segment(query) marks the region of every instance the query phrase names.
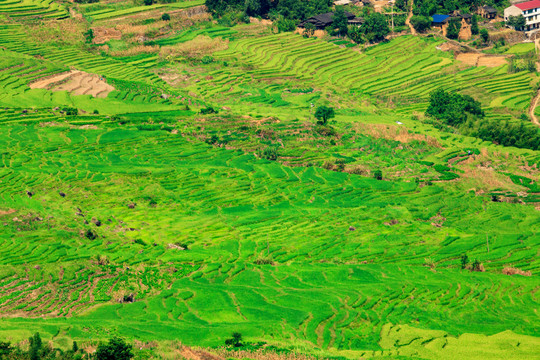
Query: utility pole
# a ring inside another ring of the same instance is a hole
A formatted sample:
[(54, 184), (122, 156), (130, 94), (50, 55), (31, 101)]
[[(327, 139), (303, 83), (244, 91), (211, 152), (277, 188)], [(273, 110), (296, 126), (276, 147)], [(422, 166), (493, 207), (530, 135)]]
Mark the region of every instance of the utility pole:
[(395, 1), (394, 0), (390, 3), (392, 3), (392, 10), (391, 8), (392, 14), (392, 33), (394, 33), (394, 5)]

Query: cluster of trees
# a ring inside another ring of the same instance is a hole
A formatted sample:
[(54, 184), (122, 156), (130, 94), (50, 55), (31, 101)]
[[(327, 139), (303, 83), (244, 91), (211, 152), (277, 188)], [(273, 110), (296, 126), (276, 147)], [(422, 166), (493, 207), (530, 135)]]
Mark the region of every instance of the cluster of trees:
[(430, 94), (430, 104), (424, 115), (443, 121), (446, 124), (452, 126), (457, 126), (465, 122), (469, 118), (484, 118), (484, 113), (479, 102), (473, 99), (471, 96), (448, 92), (443, 89), (437, 89)]
[(529, 125), (525, 125), (525, 121), (523, 118), (521, 122), (510, 123), (507, 121), (503, 122), (494, 120), (488, 120), (472, 122), (466, 122), (460, 129), (462, 134), (480, 138), (486, 141), (490, 141), (505, 146), (510, 146), (535, 150), (540, 150), (540, 132), (535, 126)]
[(431, 93), (430, 98), (430, 103), (425, 115), (438, 120), (445, 125), (451, 126), (459, 130), (462, 134), (479, 138), (486, 141), (490, 141), (505, 146), (511, 146), (536, 150), (540, 150), (540, 131), (534, 126), (525, 125), (529, 120), (524, 114), (520, 122), (513, 123), (484, 119), (484, 113), (479, 102), (469, 96), (448, 92), (442, 89), (438, 89)]
[(520, 16), (509, 16), (507, 21), (506, 22), (507, 25), (514, 28), (514, 29), (519, 30), (525, 26), (526, 24), (526, 20), (524, 16), (522, 15), (518, 15)]
[(269, 16), (273, 18), (281, 17), (288, 20), (297, 20), (301, 21), (317, 14), (329, 12), (332, 5), (332, 0), (311, 0), (307, 1), (297, 0), (283, 0), (279, 1), (259, 0), (206, 0), (205, 5), (214, 15), (221, 16), (228, 12), (244, 12), (250, 16)]
[[(456, 10), (472, 13), (477, 8), (485, 5), (489, 5), (497, 7), (503, 7), (507, 6), (507, 0), (415, 0), (413, 12), (416, 15), (426, 16), (428, 17), (436, 13), (443, 14), (448, 14)], [(406, 0), (397, 0), (396, 5), (400, 6), (404, 1), (406, 4)]]
[[(78, 347), (77, 342), (73, 341), (72, 348), (67, 351), (52, 347), (43, 343), (39, 333), (36, 333), (29, 338), (29, 345), (27, 349), (15, 346), (8, 342), (4, 342), (0, 341), (0, 359), (4, 360), (81, 360), (85, 354)], [(99, 345), (96, 352), (90, 357), (96, 360), (130, 360), (134, 357), (132, 346), (119, 338), (111, 338), (108, 343), (104, 343)]]
[[(248, 16), (267, 16), (275, 21), (276, 26), (279, 32), (293, 31), (300, 22), (306, 19), (319, 14), (330, 12), (333, 2), (332, 0), (282, 0), (278, 1), (262, 0), (206, 0), (206, 5), (210, 12), (218, 17), (226, 17), (232, 14), (237, 14), (236, 18), (241, 19), (243, 15)], [(349, 27), (345, 12), (341, 6), (335, 8), (332, 28), (331, 30), (334, 35), (344, 36), (348, 35), (350, 39), (358, 43), (371, 42), (379, 42), (385, 39), (390, 31), (386, 17), (382, 14), (374, 12), (365, 13), (365, 23), (360, 27)], [(305, 34), (309, 37), (315, 30), (314, 26), (307, 25)]]

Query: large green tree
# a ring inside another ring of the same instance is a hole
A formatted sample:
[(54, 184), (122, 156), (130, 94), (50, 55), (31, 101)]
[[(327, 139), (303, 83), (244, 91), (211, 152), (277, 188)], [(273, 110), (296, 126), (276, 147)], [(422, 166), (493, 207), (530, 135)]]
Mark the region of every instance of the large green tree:
[(410, 21), (415, 30), (419, 32), (423, 32), (427, 30), (431, 27), (432, 19), (429, 17), (418, 15), (414, 15), (411, 19)]
[(321, 106), (316, 109), (315, 116), (318, 120), (318, 123), (322, 125), (326, 125), (329, 119), (334, 118), (335, 116), (334, 108), (325, 106)]
[(388, 24), (384, 15), (376, 12), (372, 12), (365, 20), (365, 23), (363, 24), (362, 29), (368, 41), (373, 43), (383, 41), (389, 33), (390, 31)]
[(337, 33), (338, 35), (343, 36), (347, 35), (348, 29), (348, 19), (346, 18), (344, 8), (341, 6), (337, 6), (335, 10), (334, 14), (332, 18), (333, 22), (333, 27)]

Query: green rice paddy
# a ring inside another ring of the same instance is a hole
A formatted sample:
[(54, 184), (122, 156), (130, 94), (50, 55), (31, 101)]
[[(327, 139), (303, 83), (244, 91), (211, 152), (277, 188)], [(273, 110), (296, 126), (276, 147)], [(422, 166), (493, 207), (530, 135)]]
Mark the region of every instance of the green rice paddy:
[[(506, 68), (468, 67), (437, 49), (441, 39), (404, 36), (363, 50), (291, 34), (249, 33), (250, 24), (229, 28), (216, 25), (194, 26), (146, 44), (164, 46), (186, 43), (201, 34), (228, 42), (228, 49), (210, 54), (213, 62), (165, 61), (156, 54), (118, 58), (79, 47), (58, 48), (37, 43), (23, 31), (21, 21), (10, 19), (0, 23), (0, 295), (0, 340), (21, 341), (37, 331), (58, 346), (69, 347), (72, 341), (98, 341), (117, 335), (137, 341), (179, 341), (190, 346), (219, 347), (236, 330), (249, 342), (261, 341), (283, 348), (322, 357), (448, 359), (535, 359), (540, 349), (538, 307), (540, 226), (539, 152), (509, 148), (437, 129), (422, 118), (431, 91), (442, 86), (480, 99), (489, 119), (527, 123), (519, 116), (527, 110), (538, 80), (535, 73), (508, 73)], [(28, 87), (31, 82), (72, 68), (100, 75), (115, 88), (105, 99)], [(335, 106), (336, 118), (329, 123), (338, 135), (326, 136), (315, 126), (310, 104)], [(129, 6), (86, 13), (96, 21), (157, 9), (161, 4), (143, 9)], [(29, 2), (28, 11), (59, 19), (66, 9), (56, 3)], [(158, 75), (165, 70), (185, 75), (185, 81), (173, 86)], [(484, 273), (461, 268), (461, 256), (483, 263)], [(265, 147), (277, 147), (278, 161), (269, 161), (257, 155)], [(532, 276), (504, 275), (506, 267), (516, 267)], [(212, 105), (219, 113), (201, 116), (200, 108)], [(79, 115), (65, 115), (63, 107), (79, 108)], [(383, 181), (372, 178), (373, 170), (383, 170)], [(0, 13), (19, 6), (0, 3)], [(133, 293), (135, 302), (118, 301)], [(189, 3), (172, 3), (179, 8)]]

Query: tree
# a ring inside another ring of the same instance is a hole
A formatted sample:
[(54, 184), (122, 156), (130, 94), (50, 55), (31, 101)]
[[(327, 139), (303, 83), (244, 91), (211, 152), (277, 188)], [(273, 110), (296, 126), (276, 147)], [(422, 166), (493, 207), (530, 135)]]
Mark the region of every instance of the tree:
[(162, 20), (165, 21), (170, 21), (170, 15), (167, 13), (163, 13), (161, 17)]
[(471, 25), (471, 32), (473, 35), (477, 35), (479, 33), (478, 20), (476, 13), (474, 16), (473, 14)]
[(461, 257), (461, 269), (465, 269), (468, 263), (469, 263), (469, 259), (467, 255), (465, 254), (464, 253)]
[(144, 5), (149, 6), (153, 4), (153, 0), (143, 0)]
[(353, 41), (356, 43), (361, 44), (365, 42), (364, 35), (361, 29), (357, 26), (351, 26), (348, 31), (348, 37)]
[(429, 29), (431, 26), (432, 21), (431, 18), (419, 15), (414, 15), (411, 19), (410, 21), (415, 30), (419, 32), (423, 32)]
[(328, 120), (335, 117), (335, 113), (333, 107), (321, 106), (316, 109), (315, 116), (318, 120), (318, 124), (325, 125), (326, 125)]
[(489, 41), (489, 35), (488, 30), (484, 28), (480, 30), (480, 36), (483, 42), (486, 43)]
[(72, 348), (72, 352), (74, 353), (78, 352), (78, 349), (79, 351), (78, 345), (76, 341), (73, 341)]
[(367, 40), (372, 43), (383, 41), (390, 31), (388, 24), (385, 17), (381, 13), (373, 12), (367, 17), (366, 16), (365, 22), (362, 27), (362, 29), (365, 35)]
[(279, 20), (275, 22), (277, 29), (279, 33), (284, 32), (291, 32), (295, 30), (296, 28), (296, 23), (294, 20), (285, 18), (280, 16)]
[(380, 170), (375, 170), (373, 173), (373, 177), (378, 180), (382, 180), (383, 176), (382, 171)]
[(241, 347), (243, 346), (242, 341), (242, 336), (240, 333), (236, 332), (235, 331), (232, 335), (232, 338), (228, 339), (225, 340), (225, 344), (231, 346), (231, 345), (235, 347)]
[(122, 339), (116, 337), (109, 340), (108, 344), (101, 344), (99, 345), (95, 354), (97, 360), (130, 360), (134, 355), (132, 349), (132, 345), (128, 344)]
[(8, 342), (4, 342), (0, 341), (0, 359), (3, 359), (5, 355), (7, 357), (13, 350), (10, 343)]
[(94, 38), (94, 34), (93, 29), (90, 29), (84, 33), (83, 36), (85, 37), (85, 41), (87, 44), (91, 44), (92, 43)]
[(447, 33), (447, 37), (451, 39), (458, 39), (461, 28), (461, 21), (458, 19), (452, 19), (448, 22)]
[(348, 29), (348, 21), (345, 15), (345, 12), (342, 6), (337, 6), (335, 10), (334, 14), (332, 18), (333, 22), (333, 28), (336, 29), (338, 35), (343, 36), (347, 35)]
[(526, 20), (524, 16), (523, 15), (515, 16), (514, 16), (510, 15), (506, 23), (508, 26), (512, 27), (516, 30), (519, 30), (523, 28), (526, 24)]
[(40, 358), (39, 353), (42, 347), (42, 340), (39, 334), (39, 333), (36, 332), (33, 336), (29, 338), (29, 344), (30, 342), (29, 351), (30, 360), (39, 360)]
[(268, 0), (245, 0), (245, 11), (247, 15), (252, 16), (260, 16), (264, 15), (269, 12), (268, 11), (270, 7), (270, 4)]
[(308, 38), (312, 36), (313, 36), (314, 33), (316, 28), (314, 24), (307, 22), (304, 26), (304, 31), (303, 35)]

